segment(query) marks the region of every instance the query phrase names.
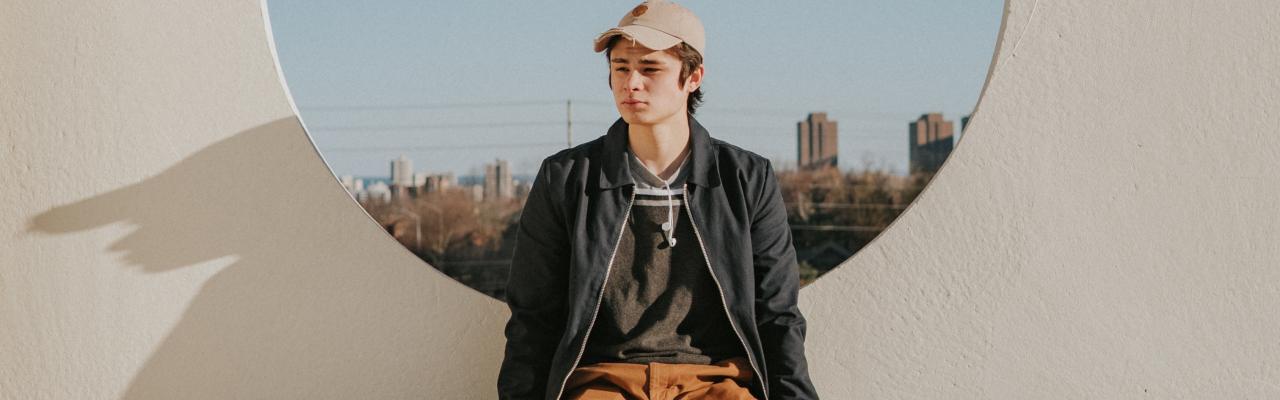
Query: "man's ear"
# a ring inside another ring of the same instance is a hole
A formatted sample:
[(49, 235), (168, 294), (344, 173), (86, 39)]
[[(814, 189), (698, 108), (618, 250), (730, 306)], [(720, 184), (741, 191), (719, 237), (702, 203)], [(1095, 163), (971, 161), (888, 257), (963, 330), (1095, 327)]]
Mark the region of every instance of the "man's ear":
[(699, 65), (689, 76), (686, 80), (685, 85), (686, 89), (684, 90), (688, 93), (691, 93), (699, 88), (701, 84), (705, 70), (705, 68), (703, 65)]

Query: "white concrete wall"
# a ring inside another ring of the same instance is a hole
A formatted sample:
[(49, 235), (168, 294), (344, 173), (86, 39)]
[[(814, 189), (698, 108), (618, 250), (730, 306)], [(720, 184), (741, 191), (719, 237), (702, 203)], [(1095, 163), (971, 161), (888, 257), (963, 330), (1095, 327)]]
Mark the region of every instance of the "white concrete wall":
[[(259, 2), (86, 2), (11, 0), (0, 4), (0, 230), (0, 399), (492, 398), (501, 350), (505, 307), (427, 267), (381, 231), (345, 193), (303, 132), (277, 75)], [(824, 398), (1280, 398), (1280, 244), (1280, 213), (1273, 207), (1280, 181), (1270, 169), (1280, 155), (1280, 45), (1280, 2), (1257, 0), (1213, 4), (1188, 0), (1138, 0), (1122, 2), (1012, 0), (988, 85), (968, 132), (940, 175), (896, 223), (853, 259), (801, 292), (810, 321), (810, 370)]]
[(1280, 195), (1280, 176), (1274, 171), (1280, 159), (1280, 2), (1268, 0), (1209, 3), (1191, 0), (1110, 1), (1013, 1), (1008, 11), (991, 74), (967, 134), (922, 196), (887, 230), (848, 262), (801, 292), (812, 325), (809, 344), (815, 382), (823, 393), (838, 399), (1280, 399), (1280, 215), (1274, 199)]
[(494, 392), (506, 306), (455, 282), (424, 264), (382, 231), (341, 188), (300, 127), (277, 75), (259, 1), (182, 1), (75, 2), (40, 0), (0, 2), (0, 128), (2, 139), (0, 213), (0, 399), (326, 399), (401, 398), (483, 398)]

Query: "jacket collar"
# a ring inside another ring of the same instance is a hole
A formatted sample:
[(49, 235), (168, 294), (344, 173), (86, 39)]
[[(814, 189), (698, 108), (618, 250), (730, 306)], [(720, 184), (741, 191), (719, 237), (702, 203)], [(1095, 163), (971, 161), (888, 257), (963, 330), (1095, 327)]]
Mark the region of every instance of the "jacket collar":
[[(599, 178), (599, 187), (603, 189), (613, 188), (634, 183), (631, 175), (629, 163), (625, 158), (629, 142), (629, 125), (620, 117), (609, 129), (604, 139), (602, 160)], [(707, 187), (719, 186), (720, 182), (717, 165), (717, 157), (708, 131), (693, 117), (689, 116), (691, 149), (687, 167), (691, 169), (686, 181), (692, 184)]]

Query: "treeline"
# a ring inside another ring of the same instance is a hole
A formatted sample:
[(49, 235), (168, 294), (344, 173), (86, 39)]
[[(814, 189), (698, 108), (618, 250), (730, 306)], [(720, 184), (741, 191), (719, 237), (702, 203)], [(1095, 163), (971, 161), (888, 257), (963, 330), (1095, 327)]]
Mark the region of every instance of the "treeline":
[[(389, 202), (374, 200), (360, 203), (368, 213), (404, 246), (429, 264), (464, 284), (500, 300), (505, 300), (505, 289), (523, 198), (478, 202), (467, 188), (455, 188), (419, 194), (397, 193)], [(808, 284), (846, 260), (880, 233), (914, 200), (931, 178), (933, 174), (920, 173), (909, 176), (898, 176), (881, 169), (839, 170), (833, 166), (817, 169), (781, 169), (776, 172), (787, 208), (803, 284)]]
[(894, 175), (883, 169), (840, 170), (834, 167), (825, 167), (817, 169), (789, 169), (776, 171), (788, 212), (788, 221), (791, 226), (802, 282), (808, 284), (845, 261), (868, 243), (898, 217), (923, 189), (932, 177), (931, 173), (919, 173), (908, 176)]
[(415, 195), (407, 194), (393, 194), (391, 201), (370, 200), (361, 203), (368, 213), (393, 237), (417, 256), (442, 272), (471, 287), (500, 300), (505, 300), (505, 285), (513, 251), (515, 231), (523, 202), (521, 198), (478, 201), (467, 187), (454, 187)]

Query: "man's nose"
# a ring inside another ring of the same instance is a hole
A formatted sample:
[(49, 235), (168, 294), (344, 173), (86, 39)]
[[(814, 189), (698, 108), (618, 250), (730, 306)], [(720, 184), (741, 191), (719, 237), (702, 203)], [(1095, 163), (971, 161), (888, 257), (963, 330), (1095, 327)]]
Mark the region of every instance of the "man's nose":
[(642, 87), (642, 75), (638, 71), (632, 70), (626, 75), (625, 84), (627, 90), (631, 91), (640, 90)]

